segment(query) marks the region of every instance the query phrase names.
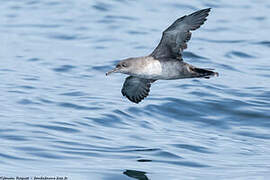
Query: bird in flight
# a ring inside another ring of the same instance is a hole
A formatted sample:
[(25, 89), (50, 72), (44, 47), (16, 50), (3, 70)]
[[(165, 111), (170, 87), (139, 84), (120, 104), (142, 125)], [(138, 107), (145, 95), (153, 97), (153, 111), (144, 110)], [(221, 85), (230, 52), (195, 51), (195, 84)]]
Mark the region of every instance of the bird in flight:
[(105, 74), (107, 75), (114, 73), (121, 73), (129, 75), (125, 80), (121, 91), (123, 96), (126, 96), (131, 102), (138, 103), (148, 96), (150, 91), (150, 87), (152, 83), (158, 80), (170, 80), (188, 78), (209, 78), (212, 76), (218, 76), (218, 73), (213, 71), (209, 69), (198, 68), (183, 61), (182, 56), (183, 50), (187, 48), (187, 43), (191, 37), (191, 31), (198, 29), (207, 19), (205, 18), (208, 16), (211, 9), (207, 8), (195, 12), (189, 15), (186, 15), (178, 19), (170, 26), (163, 32), (162, 37), (158, 45), (150, 55), (141, 57), (129, 58), (123, 60), (118, 63), (115, 68)]

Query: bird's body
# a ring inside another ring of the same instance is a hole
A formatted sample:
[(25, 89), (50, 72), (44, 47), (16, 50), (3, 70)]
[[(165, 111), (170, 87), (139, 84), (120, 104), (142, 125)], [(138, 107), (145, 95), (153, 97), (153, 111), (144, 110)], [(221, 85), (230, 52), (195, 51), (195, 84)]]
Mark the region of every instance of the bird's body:
[(198, 68), (187, 63), (183, 61), (182, 56), (182, 51), (187, 48), (187, 41), (189, 41), (191, 37), (191, 33), (190, 31), (198, 29), (204, 22), (210, 11), (210, 8), (197, 11), (187, 16), (184, 16), (178, 19), (169, 27), (163, 32), (163, 35), (159, 44), (151, 54), (147, 56), (133, 58), (129, 58), (121, 61), (117, 64), (116, 68), (105, 74), (107, 75), (114, 72), (126, 74), (130, 75), (126, 79), (122, 89), (122, 94), (126, 97), (133, 102), (138, 103), (147, 96), (150, 90), (151, 83), (155, 82), (157, 80), (168, 80), (188, 78), (197, 78), (201, 77), (208, 78), (211, 76), (218, 76), (218, 73), (207, 69)]
[(143, 56), (145, 57), (132, 58), (125, 61), (133, 61), (131, 62), (135, 68), (132, 70), (134, 71), (125, 72), (123, 73), (140, 78), (148, 79), (153, 80), (173, 80), (177, 79), (190, 78), (199, 76), (201, 75), (193, 71), (194, 67), (183, 61), (178, 59), (172, 59), (168, 58), (156, 59), (154, 57), (150, 56)]

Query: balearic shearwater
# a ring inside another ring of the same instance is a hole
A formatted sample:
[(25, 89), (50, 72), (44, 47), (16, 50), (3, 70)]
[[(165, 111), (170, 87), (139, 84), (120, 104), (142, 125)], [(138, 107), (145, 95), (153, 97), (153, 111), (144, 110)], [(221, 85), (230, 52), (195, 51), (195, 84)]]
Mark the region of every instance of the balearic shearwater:
[(127, 97), (131, 102), (138, 103), (146, 97), (148, 96), (150, 89), (151, 84), (157, 80), (168, 80), (188, 78), (210, 78), (210, 76), (218, 76), (218, 72), (214, 72), (209, 69), (198, 68), (187, 63), (183, 61), (182, 56), (183, 50), (187, 48), (187, 43), (191, 37), (191, 31), (198, 29), (206, 20), (206, 18), (210, 12), (210, 8), (206, 8), (195, 12), (189, 15), (186, 15), (178, 19), (170, 26), (164, 31), (161, 39), (158, 45), (150, 55), (141, 57), (132, 58), (128, 58), (121, 61), (117, 64), (115, 68), (105, 74), (107, 75), (114, 73), (121, 73), (131, 75), (126, 78), (121, 91), (123, 95)]

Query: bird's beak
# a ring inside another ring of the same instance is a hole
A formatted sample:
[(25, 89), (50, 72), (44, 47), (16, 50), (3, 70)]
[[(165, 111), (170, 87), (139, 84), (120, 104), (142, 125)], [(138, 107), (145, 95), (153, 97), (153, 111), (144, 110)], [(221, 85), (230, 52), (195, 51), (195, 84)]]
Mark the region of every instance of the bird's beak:
[(120, 68), (116, 68), (112, 69), (112, 70), (107, 72), (106, 75), (107, 76), (111, 74), (112, 73), (114, 73), (118, 71), (119, 69)]

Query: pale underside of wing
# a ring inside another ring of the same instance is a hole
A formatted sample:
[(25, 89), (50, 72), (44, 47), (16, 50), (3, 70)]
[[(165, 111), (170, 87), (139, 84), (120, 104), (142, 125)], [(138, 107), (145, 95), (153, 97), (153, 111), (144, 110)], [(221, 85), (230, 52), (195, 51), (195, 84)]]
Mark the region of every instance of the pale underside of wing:
[(131, 101), (135, 103), (139, 103), (141, 101), (146, 97), (147, 97), (150, 91), (151, 83), (153, 83), (155, 80), (144, 79), (132, 76), (128, 76), (130, 77), (127, 77), (124, 83), (121, 91), (123, 95), (124, 96), (125, 96)]
[(190, 39), (191, 37), (191, 33), (190, 31), (198, 29), (207, 19), (205, 18), (209, 15), (210, 9), (211, 8), (205, 9), (197, 11), (189, 15), (185, 16), (182, 17), (178, 19), (170, 26), (164, 31), (160, 42), (156, 48), (150, 55), (157, 59), (164, 58), (176, 58), (181, 59), (183, 50), (187, 48), (187, 43)]

